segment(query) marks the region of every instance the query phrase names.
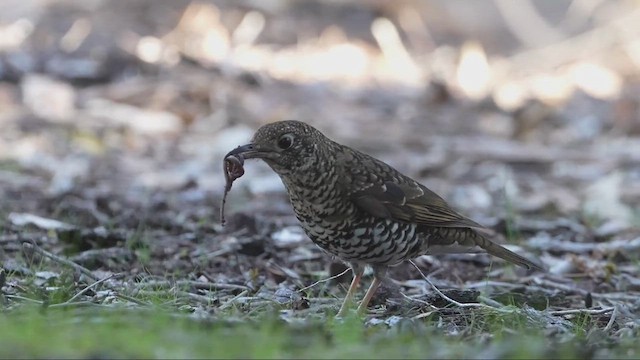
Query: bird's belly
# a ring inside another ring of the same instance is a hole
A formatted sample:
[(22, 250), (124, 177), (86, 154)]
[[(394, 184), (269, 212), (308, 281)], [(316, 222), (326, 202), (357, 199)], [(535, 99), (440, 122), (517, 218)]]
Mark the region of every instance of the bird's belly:
[(388, 220), (379, 220), (374, 222), (362, 222), (336, 228), (320, 222), (303, 222), (303, 226), (309, 237), (320, 247), (331, 254), (345, 261), (355, 261), (363, 263), (385, 265), (393, 265), (416, 256), (422, 251), (422, 242), (416, 231), (416, 225), (401, 223)]

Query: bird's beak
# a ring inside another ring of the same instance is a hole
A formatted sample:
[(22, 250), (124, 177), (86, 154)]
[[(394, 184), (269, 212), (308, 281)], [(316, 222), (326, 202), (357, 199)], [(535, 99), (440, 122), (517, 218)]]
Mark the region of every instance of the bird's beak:
[(241, 157), (245, 159), (255, 158), (259, 157), (259, 153), (256, 150), (254, 145), (250, 143), (245, 145), (239, 146), (229, 152), (225, 157), (226, 158), (232, 156)]
[(228, 153), (224, 158), (231, 156), (241, 157), (244, 159), (250, 159), (254, 158), (263, 159), (267, 159), (271, 158), (275, 155), (273, 151), (257, 146), (251, 143), (245, 145), (239, 146)]

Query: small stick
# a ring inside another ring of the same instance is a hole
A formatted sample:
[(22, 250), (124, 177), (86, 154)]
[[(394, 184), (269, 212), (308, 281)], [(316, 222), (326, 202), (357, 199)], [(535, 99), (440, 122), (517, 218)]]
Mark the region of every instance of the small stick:
[(487, 309), (496, 310), (500, 312), (504, 312), (511, 313), (514, 311), (513, 310), (504, 308), (498, 308), (484, 304), (480, 303), (461, 303), (449, 297), (440, 291), (426, 276), (412, 260), (408, 260), (416, 269), (420, 274), (425, 281), (433, 288), (436, 293), (448, 302), (462, 308), (483, 308)]
[[(572, 286), (559, 283), (546, 279), (538, 278), (534, 278), (533, 281), (540, 285), (549, 287), (560, 290), (566, 291), (584, 296), (588, 294), (589, 292), (583, 289), (577, 288)], [(630, 291), (625, 293), (590, 293), (593, 298), (609, 300), (633, 301), (637, 300), (640, 293)]]
[(114, 295), (118, 298), (143, 306), (150, 306), (150, 304), (127, 295), (121, 294), (116, 290), (111, 289), (114, 291)]
[[(90, 270), (74, 262), (51, 253), (43, 249), (35, 244), (31, 243), (23, 242), (23, 248), (36, 251), (38, 253), (54, 261), (66, 266), (73, 268), (88, 277), (92, 280), (96, 282), (101, 281)], [(115, 296), (121, 299), (129, 301), (135, 303), (139, 305), (148, 306), (149, 304), (129, 296), (120, 293), (114, 289), (109, 289), (114, 292)]]
[(559, 315), (571, 315), (580, 314), (595, 315), (599, 315), (614, 311), (616, 307), (609, 307), (611, 308), (597, 309), (570, 309), (564, 310), (550, 311), (549, 314), (558, 316)]
[(85, 275), (94, 281), (100, 280), (88, 269), (74, 262), (56, 255), (45, 250), (40, 247), (34, 243), (23, 242), (23, 248), (34, 251), (50, 259), (63, 265), (73, 268), (79, 272)]
[(64, 304), (71, 303), (76, 299), (84, 294), (90, 290), (107, 281), (113, 278), (120, 277), (122, 277), (122, 274), (113, 274), (97, 281), (86, 287), (77, 293), (71, 298), (65, 302), (60, 304), (55, 304), (59, 306), (64, 306)]
[(438, 308), (434, 306), (428, 302), (427, 301), (416, 298), (414, 298), (405, 294), (401, 292), (401, 295), (405, 298), (411, 301), (420, 303), (426, 305), (427, 305), (437, 310)]
[(218, 306), (218, 310), (222, 310), (226, 308), (231, 306), (233, 303), (235, 301), (245, 296), (248, 292), (249, 291), (245, 290), (243, 291), (226, 302), (219, 307)]
[(137, 284), (138, 288), (152, 287), (165, 288), (177, 286), (178, 287), (192, 287), (196, 289), (213, 290), (250, 290), (250, 286), (233, 284), (221, 283), (210, 283), (197, 281), (187, 280), (170, 281), (166, 280), (152, 280), (150, 281), (142, 282)]
[(184, 291), (179, 291), (175, 293), (178, 296), (189, 299), (197, 301), (199, 303), (206, 305), (211, 305), (214, 301), (214, 299), (210, 297), (203, 295), (188, 292)]
[(0, 236), (0, 244), (6, 244), (24, 241), (28, 239), (28, 240), (36, 242), (41, 241), (42, 236), (37, 233), (22, 233), (18, 234), (9, 234)]
[(499, 302), (484, 296), (480, 295), (478, 296), (478, 300), (483, 302), (490, 306), (498, 308), (499, 307), (503, 307), (504, 305), (500, 303)]
[(94, 303), (96, 302), (88, 301), (80, 301), (78, 302), (73, 302), (71, 303), (67, 302), (48, 305), (49, 308), (53, 308), (72, 307), (72, 306), (79, 307), (83, 306), (90, 307), (96, 307), (101, 306), (105, 307), (105, 305)]
[(26, 297), (24, 297), (19, 295), (5, 294), (4, 297), (11, 299), (23, 300), (24, 301), (30, 302), (41, 305), (43, 304), (43, 301), (33, 299)]
[(614, 324), (618, 314), (618, 306), (614, 306), (613, 309), (613, 311), (609, 320), (607, 324), (603, 330), (606, 332), (610, 331), (612, 328)]
[(338, 274), (325, 279), (322, 279), (315, 282), (308, 286), (302, 288), (297, 291), (300, 292), (301, 292), (318, 285), (325, 282), (335, 279), (345, 274), (349, 271), (351, 271), (351, 268), (348, 268), (342, 272)]

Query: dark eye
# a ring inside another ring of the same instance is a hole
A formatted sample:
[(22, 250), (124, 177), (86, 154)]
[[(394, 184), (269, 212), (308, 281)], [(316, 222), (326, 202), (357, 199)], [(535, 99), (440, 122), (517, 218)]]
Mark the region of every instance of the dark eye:
[(280, 149), (285, 150), (289, 148), (293, 145), (293, 135), (289, 134), (285, 134), (278, 139), (277, 145)]

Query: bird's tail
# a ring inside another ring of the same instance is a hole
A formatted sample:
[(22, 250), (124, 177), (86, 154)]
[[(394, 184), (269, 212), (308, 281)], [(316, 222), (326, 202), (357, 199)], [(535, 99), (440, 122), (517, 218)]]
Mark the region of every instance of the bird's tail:
[(543, 267), (520, 255), (513, 252), (481, 235), (483, 234), (475, 233), (478, 235), (475, 241), (477, 245), (483, 249), (488, 253), (520, 266), (525, 267), (529, 269), (534, 269), (542, 271), (546, 271)]

